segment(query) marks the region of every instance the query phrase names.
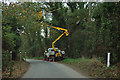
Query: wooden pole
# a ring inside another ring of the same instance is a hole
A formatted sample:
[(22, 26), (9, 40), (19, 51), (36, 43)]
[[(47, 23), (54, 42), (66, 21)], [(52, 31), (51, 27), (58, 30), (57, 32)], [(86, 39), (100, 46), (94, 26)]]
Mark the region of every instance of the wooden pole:
[(21, 69), (21, 52), (20, 54), (20, 71)]
[(10, 54), (10, 75), (8, 76), (12, 76), (12, 54)]
[(25, 62), (26, 60), (26, 52), (25, 54)]

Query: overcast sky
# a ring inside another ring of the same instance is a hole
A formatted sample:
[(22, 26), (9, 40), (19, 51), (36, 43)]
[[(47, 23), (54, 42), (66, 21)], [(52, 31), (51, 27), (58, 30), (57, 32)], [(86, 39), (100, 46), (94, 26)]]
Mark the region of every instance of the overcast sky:
[[(0, 0), (1, 1), (7, 2), (9, 4), (9, 2), (18, 2), (18, 1), (22, 1), (23, 2), (23, 1), (31, 2), (32, 1), (33, 2), (45, 1), (45, 2), (51, 1), (51, 2), (58, 1), (60, 2), (61, 1), (61, 2), (65, 2), (68, 1), (68, 0)], [(80, 1), (80, 2), (88, 2), (88, 1), (94, 1), (95, 2), (95, 1), (102, 2), (102, 1), (108, 1), (108, 2), (111, 2), (111, 1), (119, 1), (119, 0), (72, 0), (72, 2), (77, 1), (77, 2)], [(69, 1), (71, 1), (69, 0)]]
[(64, 2), (70, 1), (75, 2), (86, 2), (90, 1), (94, 2), (98, 1), (99, 2), (104, 2), (102, 1), (107, 2), (119, 2), (120, 0), (0, 0), (1, 1), (5, 1), (3, 2), (7, 1), (8, 2), (9, 1), (10, 2), (23, 1), (21, 2), (25, 1), (30, 2), (30, 1), (35, 2), (41, 1), (46, 2), (50, 1), (51, 2), (57, 1), (61, 2), (59, 1)]

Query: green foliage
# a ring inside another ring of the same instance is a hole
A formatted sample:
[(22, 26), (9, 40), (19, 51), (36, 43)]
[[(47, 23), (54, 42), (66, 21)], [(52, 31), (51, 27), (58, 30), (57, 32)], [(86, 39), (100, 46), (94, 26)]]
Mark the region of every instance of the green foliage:
[[(59, 26), (63, 28), (68, 29), (69, 33), (69, 37), (63, 36), (55, 45), (55, 47), (57, 47), (62, 50), (65, 50), (66, 54), (66, 56), (73, 58), (88, 57), (86, 58), (98, 57), (104, 63), (106, 59), (106, 53), (110, 52), (112, 54), (111, 57), (112, 61), (111, 59), (112, 64), (115, 64), (119, 62), (120, 54), (119, 55), (120, 49), (120, 41), (119, 39), (120, 35), (119, 20), (120, 22), (119, 14), (120, 8), (119, 10), (120, 4), (119, 6), (120, 3), (112, 2), (114, 3), (107, 3), (109, 2), (103, 3), (97, 3), (93, 2), (88, 4), (81, 2), (77, 2), (73, 3), (71, 2), (65, 3), (69, 6), (67, 7), (63, 5), (66, 4), (61, 2), (55, 3), (36, 3), (26, 2), (28, 3), (14, 4), (10, 4), (9, 6), (3, 5), (3, 12), (2, 10), (3, 16), (2, 24), (3, 26), (3, 50), (4, 50), (3, 54), (9, 54), (10, 51), (13, 51), (13, 58), (17, 58), (16, 55), (20, 52), (22, 52), (22, 54), (26, 53), (28, 55), (26, 56), (34, 57), (38, 57), (43, 56), (44, 51), (50, 47), (52, 43), (59, 35), (63, 33), (56, 30), (50, 29), (50, 35), (48, 38), (48, 31), (46, 25), (47, 24), (53, 24), (51, 25)], [(36, 20), (36, 15), (38, 12), (36, 11), (40, 11), (43, 10), (47, 12), (53, 11), (51, 16), (52, 20), (50, 21), (44, 20), (47, 18), (42, 18), (40, 21)], [(44, 29), (45, 37), (41, 35), (42, 31), (40, 30)], [(84, 7), (85, 5), (86, 4), (86, 7)], [(56, 10), (59, 9), (60, 7), (60, 10)]]
[(83, 58), (78, 58), (74, 59), (70, 58), (67, 58), (62, 61), (61, 62), (73, 65), (74, 66), (81, 69), (83, 71), (88, 72), (86, 73), (90, 75), (89, 76), (96, 78), (118, 78), (119, 76), (118, 70), (118, 66), (114, 65), (116, 66), (112, 66), (108, 68), (107, 67), (107, 66), (101, 62), (102, 58), (96, 59), (98, 58), (94, 58), (90, 59), (82, 57)]
[(10, 54), (8, 50), (2, 50), (2, 70), (5, 71), (8, 67), (9, 65), (10, 67)]
[(9, 50), (13, 50), (14, 52), (14, 47), (16, 46), (14, 40), (14, 39), (16, 35), (13, 33), (11, 33), (11, 27), (9, 26), (5, 26), (7, 27), (3, 26), (3, 49), (11, 51)]
[[(49, 4), (51, 8), (56, 9), (59, 7), (62, 9), (54, 12), (53, 13), (53, 18), (52, 22), (57, 25), (61, 25), (68, 29), (70, 34), (68, 38), (63, 40), (63, 38), (60, 42), (63, 48), (66, 47), (66, 55), (73, 58), (78, 58), (84, 56), (90, 58), (94, 57), (94, 56), (98, 57), (102, 57), (104, 61), (102, 61), (104, 64), (106, 57), (107, 53), (109, 52), (113, 53), (111, 57), (115, 59), (112, 59), (112, 64), (115, 64), (120, 61), (119, 60), (119, 53), (118, 53), (120, 48), (118, 47), (119, 45), (119, 34), (120, 28), (118, 28), (119, 22), (118, 22), (120, 19), (118, 18), (119, 16), (119, 3), (114, 3), (116, 2), (110, 3), (92, 3), (85, 5), (88, 7), (84, 8), (84, 4), (86, 3), (75, 3), (69, 2), (66, 4), (70, 7), (66, 7), (62, 8), (61, 5), (63, 4), (59, 3), (55, 4), (57, 6), (53, 6), (54, 4), (55, 3)], [(62, 23), (63, 21), (63, 25), (58, 23)], [(92, 6), (90, 5), (95, 4)], [(68, 45), (63, 45), (66, 44)], [(59, 45), (59, 42), (58, 43)]]
[(87, 62), (90, 60), (91, 59), (89, 59), (82, 57), (83, 58), (78, 58), (74, 59), (70, 58), (66, 58), (62, 61), (60, 62), (64, 62), (69, 64), (74, 63)]
[(40, 57), (25, 57), (28, 59), (44, 59), (44, 57), (42, 56)]

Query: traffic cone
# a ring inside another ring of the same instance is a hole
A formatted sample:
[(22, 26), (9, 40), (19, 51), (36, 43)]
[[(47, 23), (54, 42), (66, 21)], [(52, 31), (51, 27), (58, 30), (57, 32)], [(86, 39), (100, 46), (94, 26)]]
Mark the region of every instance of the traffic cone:
[(55, 59), (53, 57), (53, 62), (55, 62)]

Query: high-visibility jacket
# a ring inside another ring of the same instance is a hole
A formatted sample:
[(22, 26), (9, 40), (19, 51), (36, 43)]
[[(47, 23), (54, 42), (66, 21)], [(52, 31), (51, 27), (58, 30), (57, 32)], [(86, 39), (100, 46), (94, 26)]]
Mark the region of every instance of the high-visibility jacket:
[(44, 51), (44, 55), (45, 57), (45, 53)]

